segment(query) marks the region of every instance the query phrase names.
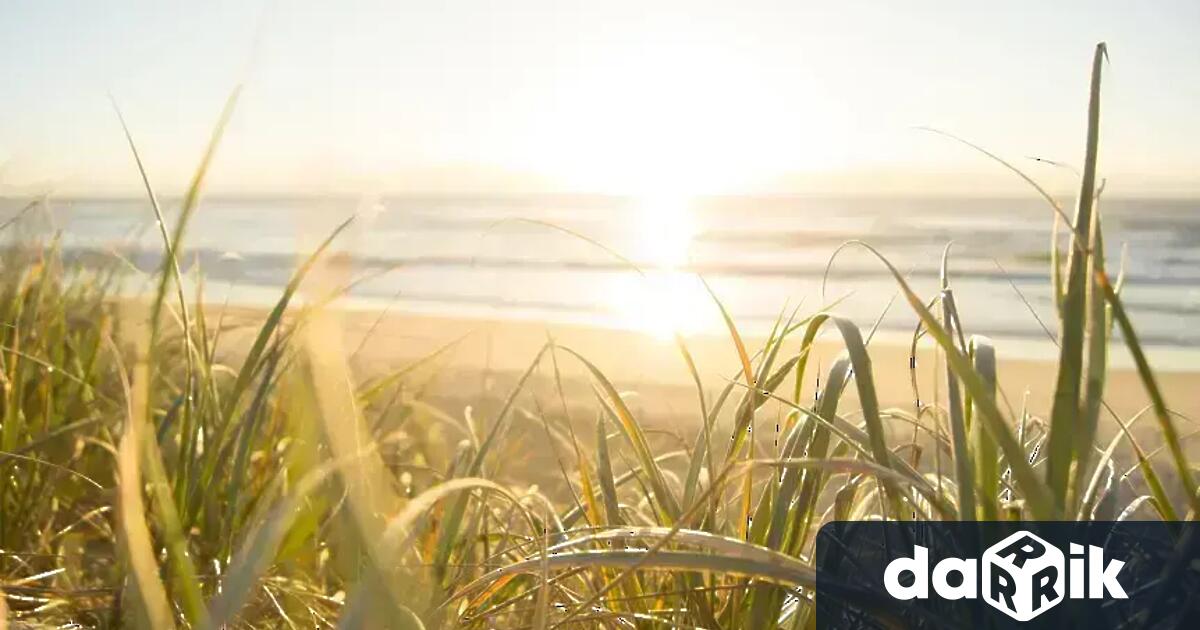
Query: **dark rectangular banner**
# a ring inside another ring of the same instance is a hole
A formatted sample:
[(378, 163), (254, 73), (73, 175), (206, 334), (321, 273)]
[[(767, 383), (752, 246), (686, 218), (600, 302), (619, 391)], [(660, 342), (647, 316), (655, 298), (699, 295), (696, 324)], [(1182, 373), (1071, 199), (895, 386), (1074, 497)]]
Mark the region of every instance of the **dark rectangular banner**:
[(841, 630), (883, 628), (950, 629), (1053, 629), (1073, 627), (1083, 630), (1200, 629), (1200, 525), (1193, 523), (1132, 522), (893, 522), (829, 522), (820, 530), (815, 547), (817, 630)]

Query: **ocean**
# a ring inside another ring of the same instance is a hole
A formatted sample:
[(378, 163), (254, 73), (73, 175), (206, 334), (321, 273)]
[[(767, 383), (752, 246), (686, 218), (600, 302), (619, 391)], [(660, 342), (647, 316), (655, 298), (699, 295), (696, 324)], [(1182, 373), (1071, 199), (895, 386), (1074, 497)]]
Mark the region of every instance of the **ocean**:
[[(896, 294), (896, 286), (883, 265), (859, 246), (837, 249), (850, 239), (864, 240), (886, 256), (927, 300), (937, 295), (941, 256), (949, 242), (951, 283), (966, 332), (1019, 341), (1045, 355), (1057, 330), (1050, 297), (1049, 254), (1054, 211), (1040, 199), (740, 197), (690, 199), (665, 195), (642, 198), (585, 196), (475, 197), (405, 197), (366, 199), (204, 199), (185, 239), (184, 270), (200, 264), (210, 300), (252, 304), (271, 304), (301, 258), (340, 222), (356, 214), (355, 223), (333, 244), (331, 256), (364, 279), (353, 287), (344, 303), (355, 308), (385, 308), (398, 312), (578, 323), (639, 330), (658, 335), (720, 333), (724, 323), (699, 277), (703, 277), (746, 335), (765, 334), (776, 319), (828, 308), (893, 337), (911, 336), (917, 318)], [(1200, 200), (1104, 199), (1102, 203), (1108, 264), (1113, 276), (1124, 265), (1123, 297), (1143, 343), (1159, 348), (1200, 349)], [(60, 234), (66, 255), (92, 262), (118, 255), (143, 272), (154, 272), (162, 250), (150, 205), (144, 200), (74, 200), (49, 201), (49, 211), (33, 222), (43, 234)], [(11, 199), (0, 201), (0, 224), (27, 202)], [(178, 202), (166, 203), (169, 223), (178, 215)], [(8, 229), (1, 237), (10, 241), (29, 231)], [(135, 280), (128, 290), (149, 286)]]

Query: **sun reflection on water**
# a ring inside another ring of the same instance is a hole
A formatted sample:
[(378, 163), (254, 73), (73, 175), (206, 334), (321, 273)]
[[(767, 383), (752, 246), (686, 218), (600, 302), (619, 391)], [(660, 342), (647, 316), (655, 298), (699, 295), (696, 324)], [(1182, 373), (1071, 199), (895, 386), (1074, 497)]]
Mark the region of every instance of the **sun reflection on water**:
[(686, 336), (699, 332), (709, 323), (711, 304), (699, 278), (687, 269), (695, 230), (695, 221), (691, 200), (685, 195), (655, 194), (641, 197), (632, 210), (633, 237), (627, 253), (645, 272), (645, 276), (624, 273), (615, 281), (610, 301), (620, 326), (645, 333), (662, 340), (671, 339), (676, 333)]

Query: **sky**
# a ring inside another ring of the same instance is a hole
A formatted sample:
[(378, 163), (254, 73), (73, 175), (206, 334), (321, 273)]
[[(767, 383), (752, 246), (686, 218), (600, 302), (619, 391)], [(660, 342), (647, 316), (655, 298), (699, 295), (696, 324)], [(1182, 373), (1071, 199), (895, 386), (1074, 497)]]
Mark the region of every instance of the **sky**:
[(698, 193), (1022, 194), (1022, 183), (964, 147), (914, 127), (933, 126), (970, 139), (1023, 166), (1058, 191), (1072, 188), (1072, 172), (1031, 161), (1029, 155), (1077, 165), (1082, 156), (1089, 64), (1095, 42), (1107, 41), (1111, 55), (1104, 86), (1101, 168), (1117, 194), (1200, 196), (1200, 3), (1190, 1), (829, 2), (754, 0), (715, 2), (525, 0), (185, 2), (6, 1), (0, 7), (0, 194), (136, 195), (140, 182), (109, 97), (120, 106), (160, 192), (182, 192), (229, 92), (240, 82), (246, 87), (209, 179), (209, 191), (230, 194), (526, 193), (531, 192)]

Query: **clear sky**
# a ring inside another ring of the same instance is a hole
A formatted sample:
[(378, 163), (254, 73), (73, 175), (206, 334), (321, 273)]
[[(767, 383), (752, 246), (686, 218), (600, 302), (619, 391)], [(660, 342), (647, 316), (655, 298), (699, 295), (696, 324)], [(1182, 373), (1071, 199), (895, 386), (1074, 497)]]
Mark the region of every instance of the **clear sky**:
[(963, 135), (1017, 161), (1061, 190), (1070, 188), (1070, 173), (1023, 160), (1030, 155), (1077, 164), (1081, 158), (1087, 74), (1093, 44), (1106, 39), (1112, 56), (1105, 85), (1102, 167), (1114, 191), (1129, 194), (1200, 194), (1200, 1), (1165, 1), (831, 2), (755, 0), (708, 2), (517, 0), (202, 2), (37, 1), (5, 2), (0, 9), (0, 192), (136, 193), (139, 182), (108, 99), (111, 92), (126, 115), (158, 186), (167, 194), (182, 189), (230, 88), (243, 79), (248, 86), (210, 182), (218, 192), (373, 193), (397, 191), (506, 192), (554, 190), (720, 192), (1022, 192), (1021, 184), (963, 148), (911, 127), (928, 124)]

